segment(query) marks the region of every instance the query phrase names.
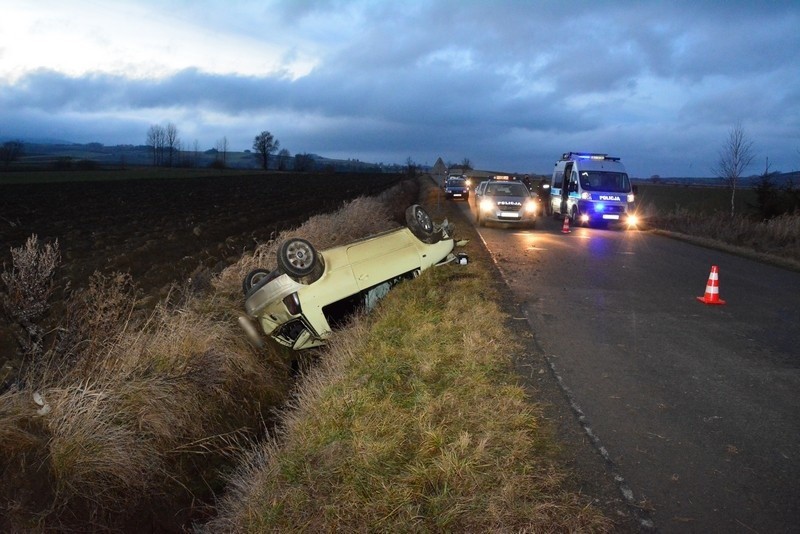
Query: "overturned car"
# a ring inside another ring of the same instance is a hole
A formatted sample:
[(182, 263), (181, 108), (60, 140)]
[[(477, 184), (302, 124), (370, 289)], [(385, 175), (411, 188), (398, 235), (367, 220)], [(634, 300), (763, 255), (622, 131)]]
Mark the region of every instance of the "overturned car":
[(277, 270), (257, 269), (248, 274), (243, 281), (247, 317), (240, 317), (240, 322), (254, 342), (260, 343), (260, 337), (250, 321), (255, 320), (266, 334), (279, 343), (297, 350), (323, 345), (335, 326), (356, 309), (369, 309), (397, 283), (416, 276), (425, 268), (454, 260), (452, 228), (446, 223), (435, 225), (428, 213), (418, 204), (406, 209), (406, 227), (380, 233), (349, 244), (318, 252), (310, 242), (297, 237), (282, 243), (277, 252)]

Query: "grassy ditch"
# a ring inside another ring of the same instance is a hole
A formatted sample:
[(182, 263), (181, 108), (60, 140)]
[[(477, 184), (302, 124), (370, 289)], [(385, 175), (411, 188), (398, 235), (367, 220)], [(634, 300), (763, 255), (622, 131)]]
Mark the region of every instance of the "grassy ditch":
[[(170, 296), (152, 311), (141, 305), (142, 297), (130, 275), (96, 273), (87, 289), (73, 292), (59, 317), (49, 317), (52, 282), (44, 272), (58, 262), (54, 248), (38, 249), (34, 240), (16, 254), (15, 265), (3, 272), (0, 296), (4, 318), (14, 322), (24, 364), (18, 379), (0, 397), (0, 531), (180, 531), (215, 514), (215, 496), (224, 489), (223, 474), (233, 469), (239, 453), (260, 440), (273, 423), (275, 411), (285, 404), (294, 382), (290, 369), (291, 355), (274, 344), (261, 351), (252, 348), (235, 320), (242, 311), (242, 276), (255, 266), (274, 267), (276, 242), (266, 242), (215, 277), (201, 277), (174, 288)], [(415, 200), (418, 188), (406, 182), (376, 197), (354, 199), (335, 213), (314, 216), (298, 228), (285, 233), (313, 239), (321, 248), (396, 226), (406, 206)]]
[(612, 523), (588, 503), (586, 496), (568, 490), (568, 473), (557, 463), (557, 448), (538, 407), (525, 394), (512, 370), (511, 356), (520, 348), (498, 303), (490, 267), (473, 262), (467, 266), (450, 265), (428, 270), (415, 280), (396, 287), (369, 316), (360, 317), (339, 333), (304, 377), (288, 409), (283, 412), (279, 432), (250, 451), (231, 478), (217, 518), (206, 525), (207, 532), (320, 531), (533, 531), (610, 531)]
[[(558, 465), (556, 444), (546, 428), (540, 410), (516, 383), (510, 359), (517, 347), (498, 305), (489, 268), (478, 264), (440, 267), (394, 289), (372, 314), (355, 319), (324, 351), (305, 354), (300, 384), (290, 371), (293, 354), (273, 344), (255, 351), (235, 323), (242, 310), (241, 279), (252, 267), (274, 268), (276, 243), (291, 235), (305, 237), (323, 249), (395, 226), (418, 191), (405, 183), (378, 197), (355, 199), (334, 213), (316, 216), (257, 249), (209, 280), (195, 280), (178, 287), (152, 312), (143, 312), (134, 282), (129, 276), (96, 274), (86, 290), (72, 294), (62, 321), (52, 328), (37, 328), (26, 296), (34, 271), (16, 270), (2, 280), (7, 286), (2, 300), (5, 313), (20, 318), (26, 371), (12, 388), (0, 393), (0, 531), (183, 531), (193, 525), (204, 531), (363, 530), (439, 531), (454, 530), (607, 531), (613, 524), (569, 485), (569, 473)], [(27, 253), (31, 266), (39, 263), (34, 245)], [(36, 314), (46, 313), (46, 304), (37, 302)]]

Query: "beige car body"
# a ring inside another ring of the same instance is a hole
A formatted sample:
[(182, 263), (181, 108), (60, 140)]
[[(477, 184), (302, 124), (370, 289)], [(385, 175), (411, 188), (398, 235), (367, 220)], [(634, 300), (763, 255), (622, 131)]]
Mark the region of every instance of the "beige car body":
[(331, 327), (325, 313), (326, 307), (358, 294), (365, 294), (365, 304), (369, 307), (370, 300), (383, 295), (399, 277), (414, 277), (422, 270), (453, 258), (454, 241), (444, 227), (441, 240), (433, 244), (424, 243), (406, 227), (385, 232), (348, 244), (319, 252), (324, 264), (324, 271), (319, 279), (309, 284), (298, 283), (286, 274), (280, 274), (248, 297), (245, 303), (246, 313), (259, 324), (264, 332), (279, 343), (297, 350), (323, 345), (331, 333)]

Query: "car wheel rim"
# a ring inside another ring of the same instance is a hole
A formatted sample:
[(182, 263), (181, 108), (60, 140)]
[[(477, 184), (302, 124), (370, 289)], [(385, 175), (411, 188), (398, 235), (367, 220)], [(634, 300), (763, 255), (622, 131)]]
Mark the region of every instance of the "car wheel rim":
[(307, 246), (301, 243), (294, 244), (291, 244), (287, 249), (286, 256), (289, 263), (296, 268), (301, 270), (309, 268), (313, 262), (313, 254)]
[(433, 227), (432, 223), (430, 218), (426, 212), (420, 209), (416, 210), (416, 217), (421, 226), (427, 231), (432, 231)]

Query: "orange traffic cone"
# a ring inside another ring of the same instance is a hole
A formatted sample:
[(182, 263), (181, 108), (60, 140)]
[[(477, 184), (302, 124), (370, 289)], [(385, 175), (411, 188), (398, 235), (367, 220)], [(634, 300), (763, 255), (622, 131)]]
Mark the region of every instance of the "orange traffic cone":
[(568, 216), (564, 216), (562, 228), (562, 233), (570, 233), (569, 217)]
[(718, 266), (712, 266), (707, 283), (705, 293), (703, 297), (696, 297), (698, 301), (708, 305), (722, 305), (726, 303), (725, 301), (719, 298), (719, 283)]

